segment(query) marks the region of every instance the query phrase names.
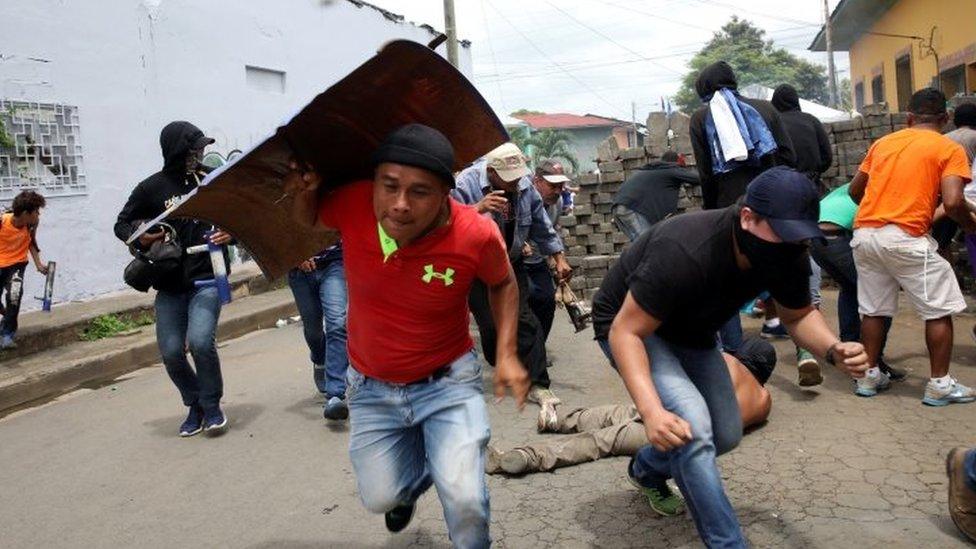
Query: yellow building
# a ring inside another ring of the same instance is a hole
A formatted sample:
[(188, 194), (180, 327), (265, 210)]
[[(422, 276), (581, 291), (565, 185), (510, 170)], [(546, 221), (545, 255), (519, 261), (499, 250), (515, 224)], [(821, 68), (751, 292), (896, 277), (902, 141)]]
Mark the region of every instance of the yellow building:
[[(912, 93), (922, 88), (940, 86), (947, 97), (976, 91), (976, 0), (841, 0), (831, 15), (833, 48), (835, 52), (849, 51), (853, 105), (858, 109), (867, 104), (886, 102), (891, 111), (904, 111)], [(826, 51), (825, 31), (823, 27), (810, 46), (810, 51)]]

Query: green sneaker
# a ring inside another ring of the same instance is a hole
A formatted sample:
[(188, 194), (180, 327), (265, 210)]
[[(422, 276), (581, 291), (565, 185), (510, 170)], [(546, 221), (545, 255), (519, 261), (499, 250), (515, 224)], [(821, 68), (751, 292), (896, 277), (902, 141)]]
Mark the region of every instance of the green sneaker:
[(798, 367), (798, 385), (802, 387), (807, 387), (819, 385), (823, 382), (823, 378), (820, 366), (815, 357), (809, 351), (797, 347), (796, 356)]
[(653, 511), (663, 516), (674, 516), (684, 512), (684, 501), (681, 496), (671, 491), (666, 482), (662, 481), (659, 485), (652, 487), (647, 487), (640, 484), (637, 479), (630, 475), (628, 466), (628, 479), (631, 484), (636, 487), (647, 500), (649, 505)]

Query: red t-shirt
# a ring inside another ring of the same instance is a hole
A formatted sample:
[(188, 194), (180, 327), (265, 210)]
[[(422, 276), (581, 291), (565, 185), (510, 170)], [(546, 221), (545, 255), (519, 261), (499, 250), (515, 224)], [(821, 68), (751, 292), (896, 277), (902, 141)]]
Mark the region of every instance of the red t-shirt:
[(351, 363), (366, 376), (392, 383), (407, 383), (421, 379), (450, 363), (474, 347), (469, 332), (468, 294), (475, 277), (489, 286), (502, 282), (510, 270), (504, 242), (495, 222), (477, 213), (475, 209), (450, 199), (451, 213), (450, 223), (395, 251), (385, 259), (373, 205), (372, 181), (361, 181), (340, 187), (322, 200), (319, 213), (322, 223), (340, 231), (343, 242), (343, 256), (347, 282), (349, 308), (347, 318), (348, 348)]

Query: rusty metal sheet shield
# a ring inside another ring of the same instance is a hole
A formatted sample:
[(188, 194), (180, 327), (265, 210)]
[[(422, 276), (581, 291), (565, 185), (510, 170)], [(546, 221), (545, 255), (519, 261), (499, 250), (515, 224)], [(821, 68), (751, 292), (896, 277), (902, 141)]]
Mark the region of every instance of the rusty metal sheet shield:
[(373, 177), (368, 157), (387, 133), (407, 123), (422, 123), (438, 129), (453, 143), (456, 172), (509, 138), (500, 121), (474, 86), (447, 61), (422, 44), (400, 40), (387, 43), (376, 55), (315, 98), (269, 137), (245, 154), (212, 172), (191, 195), (168, 215), (175, 217), (193, 217), (211, 222), (230, 232), (249, 250), (264, 273), (271, 279), (279, 276), (337, 240), (337, 233), (322, 233), (301, 227), (291, 219), (291, 198), (283, 192), (282, 181), (292, 156), (315, 167), (324, 180), (324, 190), (352, 181)]

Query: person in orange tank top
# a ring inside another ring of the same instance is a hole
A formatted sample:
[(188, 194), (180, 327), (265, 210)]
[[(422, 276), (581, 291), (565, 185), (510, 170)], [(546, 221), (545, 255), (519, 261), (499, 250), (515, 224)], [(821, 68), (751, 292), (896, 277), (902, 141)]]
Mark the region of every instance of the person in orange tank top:
[(33, 260), (38, 271), (46, 275), (49, 268), (41, 261), (40, 254), (35, 238), (41, 210), (46, 204), (44, 197), (33, 191), (22, 191), (13, 199), (11, 211), (0, 216), (0, 289), (5, 295), (3, 306), (3, 316), (0, 322), (0, 349), (11, 349), (17, 347), (14, 341), (23, 290), (23, 277), (28, 261), (28, 253)]

